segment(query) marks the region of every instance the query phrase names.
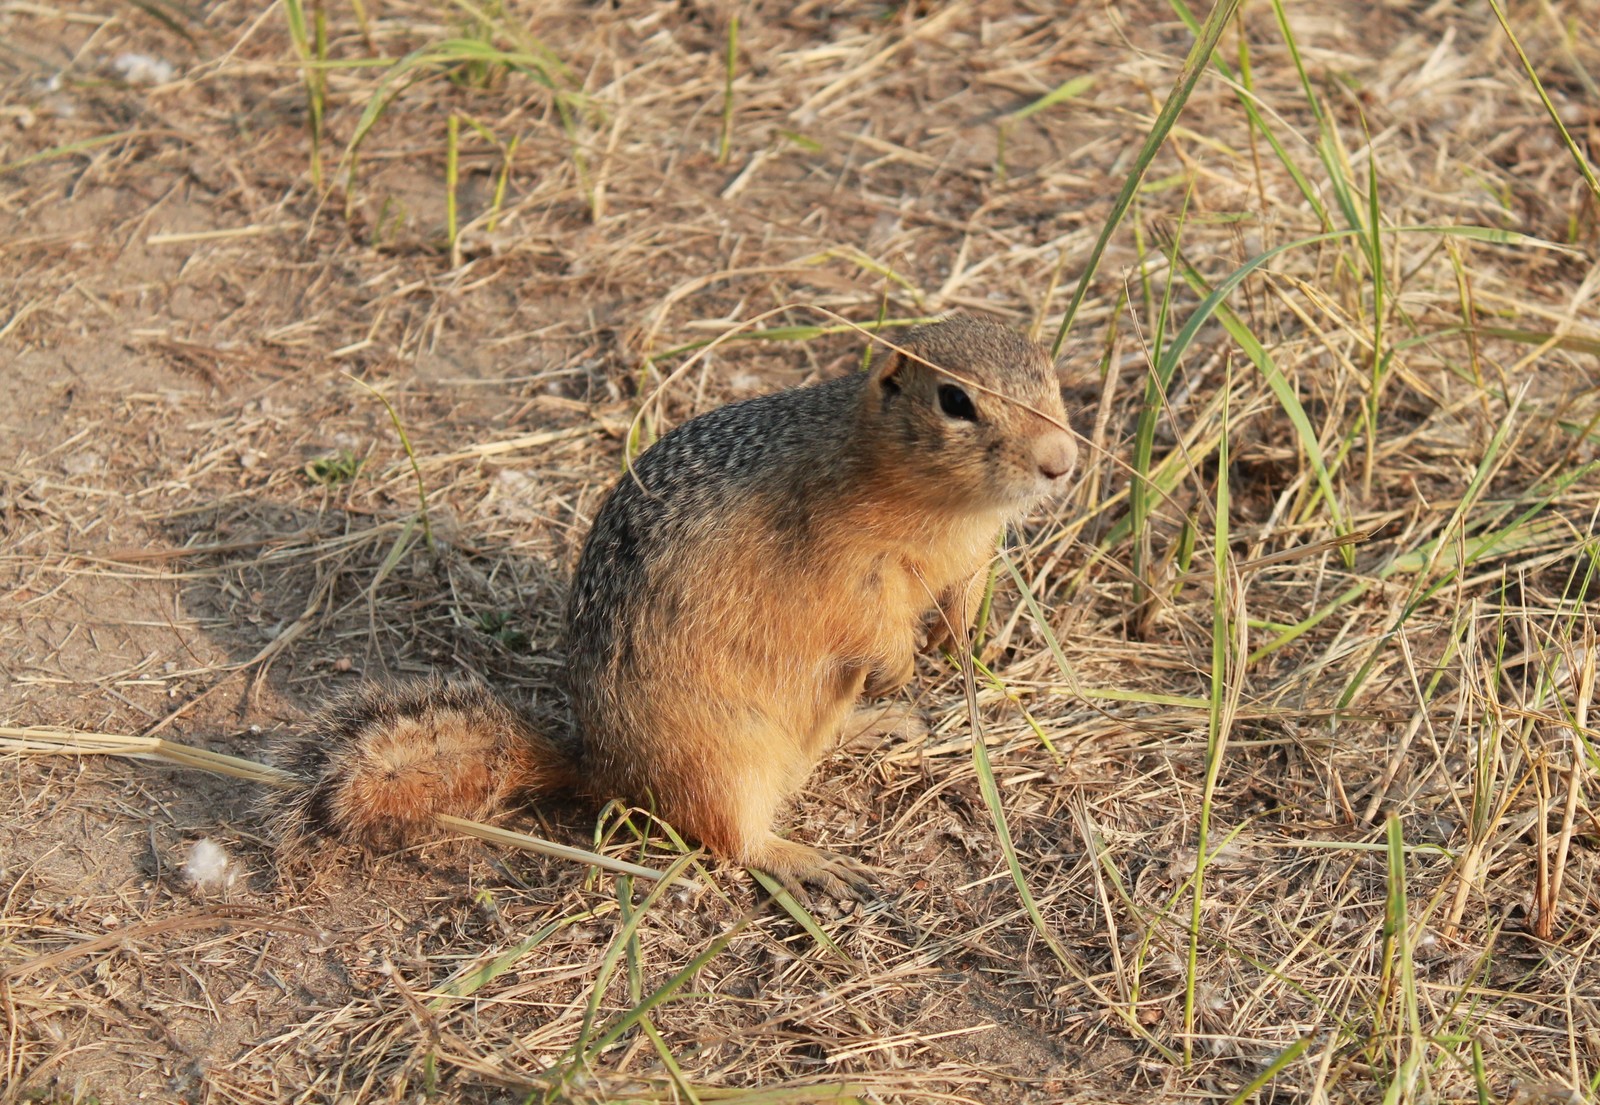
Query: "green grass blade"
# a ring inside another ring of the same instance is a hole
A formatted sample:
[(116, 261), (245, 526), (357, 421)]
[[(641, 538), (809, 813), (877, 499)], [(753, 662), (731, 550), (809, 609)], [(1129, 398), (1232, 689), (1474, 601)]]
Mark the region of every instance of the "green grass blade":
[(1545, 89), (1543, 84), (1510, 24), (1499, 0), (1488, 0), (1490, 6), (1517, 55), (1536, 93), (1597, 204), (1600, 204), (1600, 181), (1597, 177), (1594, 168), (1570, 134)]
[[(644, 918), (667, 890), (671, 882), (698, 858), (698, 853), (688, 853), (673, 861), (661, 880), (654, 884), (638, 907), (627, 914), (622, 925), (596, 970), (584, 1016), (577, 1038), (568, 1053), (569, 1058), (596, 1052), (605, 1045), (599, 1044), (589, 1047), (588, 1042), (598, 1015), (600, 1003), (610, 981)], [(619, 880), (619, 894), (631, 894), (631, 880)], [(569, 1071), (563, 1078), (569, 1077), (573, 1068), (566, 1062), (557, 1065)]]
[(1051, 347), (1052, 356), (1058, 356), (1077, 312), (1087, 292), (1111, 237), (1117, 228), (1136, 194), (1146, 172), (1156, 156), (1211, 59), (1223, 31), (1238, 6), (1239, 0), (1217, 0), (1190, 52), (1128, 175), (1085, 265), (1077, 286)]
[[(1150, 545), (1147, 523), (1151, 508), (1152, 483), (1150, 473), (1153, 458), (1155, 430), (1162, 411), (1166, 409), (1166, 400), (1170, 377), (1161, 377), (1152, 365), (1152, 372), (1147, 375), (1144, 395), (1137, 424), (1131, 465), (1133, 478), (1129, 487), (1129, 515), (1135, 582), (1135, 603), (1143, 603), (1146, 598), (1145, 587), (1154, 581), (1148, 578)], [(1182, 234), (1193, 189), (1191, 182), (1168, 242), (1168, 275), (1153, 325), (1152, 349), (1160, 350), (1163, 345), (1170, 313), (1173, 292), (1177, 284), (1170, 276), (1177, 269)]]
[[(975, 733), (972, 748), (974, 765), (978, 776), (980, 792), (989, 811), (999, 844), (1012, 880), (1030, 922), (1050, 951), (1065, 966), (1071, 966), (1066, 951), (1046, 924), (1029, 887), (1014, 844), (982, 733)], [(976, 701), (969, 703), (973, 720), (977, 718)]]
[(454, 263), (458, 240), (458, 208), (460, 117), (453, 111), (447, 119), (445, 184), (446, 214), (446, 237)]
[[(1324, 204), (1307, 178), (1257, 108), (1246, 37), (1241, 34), (1239, 40), (1239, 71), (1237, 77), (1220, 55), (1214, 55), (1213, 63), (1228, 81), (1237, 85), (1235, 92), (1252, 128), (1266, 140), (1270, 148), (1316, 216), (1323, 230), (1332, 230), (1333, 226)], [(1201, 24), (1183, 0), (1169, 0), (1170, 5), (1194, 34), (1200, 34)]]
[[(1243, 321), (1228, 306), (1218, 305), (1217, 319), (1257, 368), (1293, 427), (1320, 489), (1336, 533), (1342, 536), (1350, 532), (1350, 527), (1339, 508), (1329, 469), (1324, 458), (1319, 440), (1293, 386), (1278, 367), (1274, 359)], [(1187, 259), (1179, 255), (1182, 274), (1193, 290), (1204, 296), (1212, 291), (1211, 287)], [(1340, 546), (1341, 554), (1347, 568), (1354, 567), (1354, 547), (1347, 543)]]
[(347, 377), (378, 399), (387, 412), (401, 443), (416, 481), (419, 501), (418, 516), (422, 524), (425, 543), (431, 552), (435, 547), (428, 510), (426, 485), (406, 430), (396, 410), (384, 394), (364, 381), (345, 373)]
[(485, 963), (462, 969), (434, 990), (435, 996), (429, 1003), (429, 1008), (440, 1009), (448, 999), (467, 998), (501, 975), (512, 969), (524, 957), (561, 929), (576, 923), (587, 922), (605, 914), (611, 908), (602, 902), (597, 908), (551, 921), (509, 949)]
[(1316, 1038), (1312, 1036), (1303, 1036), (1283, 1050), (1253, 1079), (1242, 1089), (1230, 1099), (1228, 1105), (1243, 1105), (1252, 1100), (1256, 1092), (1300, 1058)]
[(347, 167), (347, 187), (353, 190), (356, 159), (361, 146), (392, 101), (409, 85), (436, 73), (469, 63), (496, 64), (527, 73), (552, 92), (564, 124), (570, 128), (571, 103), (582, 102), (583, 98), (562, 90), (563, 72), (554, 66), (550, 58), (539, 52), (503, 50), (478, 39), (452, 38), (414, 50), (389, 66), (369, 98), (346, 145), (344, 161)]
[[(1162, 379), (1170, 379), (1178, 359), (1186, 352), (1205, 323), (1209, 321), (1218, 306), (1248, 276), (1274, 258), (1289, 251), (1321, 243), (1352, 238), (1362, 234), (1361, 230), (1341, 230), (1320, 233), (1286, 242), (1261, 252), (1223, 279), (1195, 310), (1161, 356), (1158, 370)], [(1431, 234), (1496, 244), (1525, 245), (1552, 250), (1575, 256), (1582, 256), (1576, 251), (1561, 245), (1511, 231), (1478, 226), (1419, 225), (1388, 228), (1385, 232), (1392, 234)]]
[(302, 0), (284, 0), (284, 8), (292, 45), (303, 67), (303, 80), (306, 90), (311, 148), (310, 157), (310, 171), (313, 187), (320, 191), (323, 185), (322, 156), (323, 121), (326, 104), (326, 81), (325, 70), (309, 63), (326, 61), (326, 21), (324, 13), (319, 4), (314, 17), (314, 26), (308, 24)]
[(1370, 479), (1378, 445), (1378, 421), (1384, 372), (1388, 361), (1383, 352), (1385, 297), (1385, 271), (1383, 260), (1376, 152), (1368, 136), (1368, 234), (1365, 242), (1372, 287), (1372, 329), (1371, 372), (1367, 400), (1367, 476), (1365, 485), (1370, 492)]
[(724, 62), (725, 74), (721, 123), (717, 164), (725, 165), (729, 162), (734, 115), (734, 87), (736, 74), (739, 24), (739, 17), (736, 12), (730, 18), (727, 36)]
[(137, 136), (143, 132), (139, 130), (128, 130), (83, 139), (59, 145), (15, 159), (0, 166), (0, 176), (16, 171), (33, 164), (85, 152), (116, 142)]
[[(725, 949), (729, 943), (751, 923), (752, 917), (747, 915), (736, 922), (714, 940), (682, 969), (635, 1006), (622, 1014), (605, 1029), (584, 1052), (585, 1063), (591, 1062), (607, 1047), (616, 1041), (650, 1012), (664, 1003), (675, 993), (697, 972)], [(567, 1077), (576, 1072), (576, 1068), (570, 1068)]]
[(1012, 121), (1020, 121), (1056, 105), (1081, 96), (1093, 87), (1097, 79), (1094, 75), (1086, 74), (1066, 80), (1049, 92), (1007, 115), (1006, 118)]
[[(1229, 598), (1231, 593), (1229, 531), (1231, 507), (1228, 474), (1228, 410), (1224, 405), (1221, 441), (1218, 447), (1218, 471), (1215, 496), (1213, 559), (1212, 647), (1206, 769), (1197, 834), (1196, 867), (1193, 880), (1184, 999), (1184, 1064), (1192, 1063), (1203, 900), (1211, 821), (1217, 783), (1226, 753), (1230, 729), (1229, 687), (1241, 673), (1233, 672), (1234, 620)], [(1231, 371), (1224, 392), (1231, 392)]]
[(1349, 177), (1348, 159), (1344, 154), (1331, 118), (1326, 112), (1313, 86), (1281, 0), (1272, 0), (1272, 6), (1284, 42), (1301, 83), (1303, 93), (1317, 127), (1318, 136), (1315, 149), (1322, 162), (1337, 203), (1350, 229), (1361, 230), (1363, 222), (1355, 203)]
[(821, 927), (812, 914), (779, 882), (767, 873), (755, 868), (747, 868), (752, 877), (770, 894), (775, 902), (812, 937), (818, 945), (858, 971), (865, 969), (862, 964), (839, 946)]

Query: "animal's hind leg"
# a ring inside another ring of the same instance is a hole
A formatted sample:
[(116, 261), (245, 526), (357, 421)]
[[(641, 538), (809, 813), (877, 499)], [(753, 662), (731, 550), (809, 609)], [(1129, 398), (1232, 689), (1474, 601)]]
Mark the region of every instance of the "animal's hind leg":
[(779, 837), (769, 830), (744, 862), (771, 875), (798, 897), (804, 897), (803, 885), (815, 886), (831, 898), (852, 897), (866, 902), (872, 898), (871, 869), (854, 859)]
[[(725, 766), (725, 771), (700, 789), (700, 800), (688, 808), (662, 810), (676, 827), (696, 837), (718, 855), (766, 872), (801, 896), (803, 884), (815, 887), (832, 897), (870, 897), (869, 869), (854, 860), (777, 836), (772, 827), (776, 815), (791, 793), (804, 783), (812, 763), (786, 739), (767, 739), (746, 745), (760, 753), (746, 756), (741, 764)], [(793, 750), (787, 758), (778, 749)]]

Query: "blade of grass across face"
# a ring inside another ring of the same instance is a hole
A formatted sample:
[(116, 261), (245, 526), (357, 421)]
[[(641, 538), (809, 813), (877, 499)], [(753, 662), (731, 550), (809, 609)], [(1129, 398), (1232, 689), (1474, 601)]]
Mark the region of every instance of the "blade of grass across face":
[[(1209, 63), (1222, 33), (1237, 7), (1240, 0), (1218, 0), (1190, 51), (1176, 81), (1141, 148), (1084, 267), (1077, 286), (1051, 347), (1052, 356), (1058, 356), (1077, 312), (1086, 294), (1110, 239), (1137, 193), (1144, 176), (1193, 91), (1195, 85)], [(1056, 268), (1064, 266), (1067, 257), (1064, 253)], [(1045, 314), (1046, 305), (1041, 305), (1040, 316)]]

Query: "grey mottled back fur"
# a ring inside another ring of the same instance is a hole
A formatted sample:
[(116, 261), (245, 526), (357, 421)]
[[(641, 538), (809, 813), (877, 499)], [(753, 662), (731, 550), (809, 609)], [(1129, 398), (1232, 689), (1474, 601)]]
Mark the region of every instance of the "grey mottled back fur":
[(705, 413), (671, 430), (636, 460), (632, 475), (624, 474), (603, 501), (581, 555), (568, 607), (568, 681), (579, 741), (587, 728), (588, 703), (625, 676), (632, 634), (644, 630), (641, 613), (649, 596), (659, 603), (664, 597), (647, 586), (651, 567), (690, 545), (689, 533), (720, 525), (748, 524), (782, 500), (802, 502), (806, 483), (818, 479), (839, 480), (839, 468), (818, 469), (818, 456), (848, 457), (847, 443), (866, 376), (858, 374), (824, 383), (736, 402)]

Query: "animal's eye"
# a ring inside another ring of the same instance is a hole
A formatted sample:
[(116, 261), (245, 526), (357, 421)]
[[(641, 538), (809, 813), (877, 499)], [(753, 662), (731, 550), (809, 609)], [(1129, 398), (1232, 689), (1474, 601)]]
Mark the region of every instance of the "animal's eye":
[(938, 397), (942, 412), (950, 418), (976, 422), (978, 418), (974, 404), (966, 392), (959, 386), (947, 383), (941, 385), (938, 390)]

